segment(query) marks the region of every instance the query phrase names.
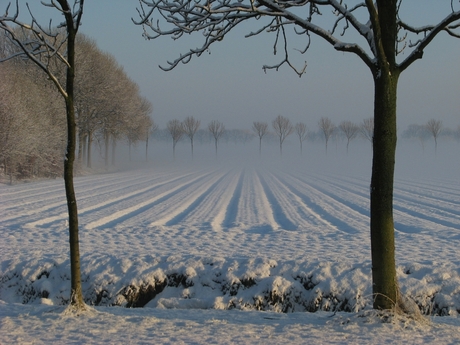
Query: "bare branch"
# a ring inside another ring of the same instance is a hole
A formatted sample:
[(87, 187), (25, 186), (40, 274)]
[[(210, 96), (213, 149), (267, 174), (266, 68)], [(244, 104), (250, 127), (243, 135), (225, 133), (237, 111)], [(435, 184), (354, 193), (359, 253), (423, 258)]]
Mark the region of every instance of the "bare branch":
[(400, 65), (400, 70), (403, 71), (408, 67), (415, 61), (422, 58), (424, 50), (433, 40), (440, 32), (445, 31), (449, 33), (452, 37), (460, 38), (460, 34), (452, 31), (460, 27), (460, 11), (456, 11), (458, 12), (453, 12), (435, 26), (426, 26), (418, 28), (412, 27), (408, 25), (401, 21), (400, 20), (398, 24), (406, 30), (413, 33), (420, 34), (424, 34), (424, 38), (410, 45), (415, 48), (411, 53)]
[[(228, 32), (238, 25), (250, 19), (264, 19), (269, 18), (269, 24), (262, 24), (261, 28), (246, 35), (246, 37), (257, 35), (263, 32), (275, 32), (274, 53), (277, 54), (277, 46), (280, 40), (284, 40), (283, 44), (284, 58), (277, 64), (270, 66), (263, 66), (264, 70), (271, 69), (279, 69), (282, 65), (286, 64), (300, 76), (305, 72), (306, 62), (299, 68), (292, 63), (290, 58), (288, 44), (287, 26), (292, 26), (296, 35), (306, 35), (307, 43), (304, 48), (296, 50), (302, 54), (306, 52), (310, 45), (310, 35), (314, 34), (326, 40), (337, 50), (356, 54), (371, 68), (375, 67), (372, 58), (357, 44), (350, 42), (344, 42), (334, 35), (334, 30), (330, 31), (322, 28), (314, 23), (317, 16), (321, 14), (320, 7), (325, 6), (332, 7), (338, 15), (337, 24), (344, 20), (357, 30), (367, 41), (372, 50), (374, 50), (372, 30), (369, 25), (360, 23), (354, 15), (355, 11), (365, 7), (365, 3), (361, 2), (350, 9), (342, 5), (342, 1), (330, 0), (300, 0), (296, 1), (252, 0), (197, 0), (192, 2), (187, 0), (140, 0), (140, 5), (138, 9), (139, 20), (132, 20), (135, 24), (144, 26), (144, 38), (153, 39), (163, 36), (168, 36), (176, 40), (182, 37), (186, 33), (201, 32), (205, 39), (202, 45), (183, 54), (173, 61), (168, 61), (168, 66), (159, 66), (164, 70), (171, 70), (181, 63), (187, 64), (194, 57), (208, 51), (213, 43), (221, 41)], [(303, 6), (309, 6), (308, 15), (304, 18), (299, 15), (302, 11), (297, 10)]]
[[(29, 59), (47, 74), (49, 78), (56, 86), (61, 94), (65, 97), (68, 97), (65, 88), (58, 78), (51, 65), (52, 62), (56, 60), (64, 64), (65, 67), (69, 67), (69, 63), (64, 55), (61, 51), (65, 51), (66, 40), (67, 38), (65, 34), (59, 31), (53, 32), (50, 21), (48, 30), (40, 25), (28, 5), (27, 6), (31, 19), (31, 23), (27, 24), (18, 20), (19, 12), (19, 4), (16, 0), (16, 10), (14, 16), (8, 16), (10, 6), (9, 4), (4, 15), (0, 17), (0, 29), (7, 33), (9, 40), (18, 47), (18, 51), (0, 60), (0, 62), (19, 57), (25, 57)], [(50, 4), (44, 5), (63, 11), (54, 1)]]
[(277, 71), (282, 65), (286, 64), (300, 77), (304, 74), (307, 66), (307, 62), (305, 62), (303, 67), (299, 70), (290, 62), (288, 50), (288, 43), (284, 26), (280, 25), (280, 26), (277, 33), (277, 38), (275, 42), (274, 49), (274, 53), (276, 56), (276, 45), (278, 41), (279, 30), (281, 30), (282, 35), (284, 42), (284, 48), (285, 58), (279, 63), (275, 65), (270, 66), (266, 65), (263, 66), (263, 69), (265, 72), (270, 69), (274, 69)]

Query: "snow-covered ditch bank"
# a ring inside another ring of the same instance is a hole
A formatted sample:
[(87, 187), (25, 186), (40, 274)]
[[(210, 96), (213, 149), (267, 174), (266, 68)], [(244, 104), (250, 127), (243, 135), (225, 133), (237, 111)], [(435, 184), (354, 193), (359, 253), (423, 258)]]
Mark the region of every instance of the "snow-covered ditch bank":
[[(83, 277), (83, 293), (87, 304), (97, 306), (148, 307), (171, 309), (226, 309), (257, 310), (280, 312), (297, 312), (336, 311), (356, 312), (372, 308), (370, 263), (354, 264), (337, 262), (281, 261), (257, 258), (243, 259), (208, 257), (185, 257), (181, 256), (159, 257), (147, 256), (131, 258), (118, 258), (114, 256), (94, 254), (82, 257)], [(68, 260), (49, 260), (38, 258), (29, 261), (7, 260), (2, 262), (0, 299), (15, 303), (64, 305), (68, 302), (70, 285), (69, 276), (70, 269)], [(403, 294), (417, 304), (424, 315), (456, 315), (460, 310), (460, 279), (458, 267), (409, 264), (398, 269), (400, 286)]]

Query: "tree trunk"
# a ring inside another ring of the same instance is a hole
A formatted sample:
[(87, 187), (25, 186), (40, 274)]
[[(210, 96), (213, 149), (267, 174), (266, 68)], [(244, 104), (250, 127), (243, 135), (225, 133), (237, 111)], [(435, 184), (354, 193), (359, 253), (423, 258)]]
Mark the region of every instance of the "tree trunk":
[(87, 135), (86, 133), (82, 135), (82, 167), (86, 161), (87, 153)]
[(262, 139), (263, 138), (259, 137), (259, 157), (261, 157), (261, 147)]
[(116, 138), (114, 137), (112, 137), (112, 160), (111, 162), (112, 166), (115, 166), (116, 161), (115, 159), (116, 143)]
[(92, 144), (93, 138), (92, 131), (88, 131), (88, 137), (87, 154), (87, 167), (90, 168), (91, 168), (91, 160), (92, 160), (91, 156)]
[(68, 29), (67, 47), (69, 65), (67, 69), (66, 89), (67, 95), (65, 99), (66, 106), (67, 132), (67, 150), (64, 165), (64, 177), (69, 219), (69, 233), (70, 255), (71, 277), (71, 287), (70, 304), (78, 310), (84, 309), (84, 304), (81, 285), (80, 254), (79, 251), (79, 234), (77, 205), (73, 181), (73, 174), (76, 146), (76, 127), (73, 95), (75, 71), (74, 69), (75, 53), (75, 40), (76, 30), (68, 25)]
[(399, 293), (396, 275), (394, 230), (393, 213), (393, 188), (395, 159), (397, 135), (396, 128), (396, 101), (398, 77), (398, 72), (393, 73), (380, 73), (374, 78), (375, 86), (374, 115), (373, 159), (371, 185), (371, 201), (370, 205), (371, 223), (372, 272), (373, 280), (374, 309), (392, 309), (398, 302)]
[(174, 139), (173, 140), (173, 160), (175, 160), (175, 149), (176, 143)]
[(128, 151), (129, 158), (129, 162), (131, 162), (132, 158), (131, 157), (131, 152), (132, 142), (129, 138), (128, 140), (128, 149), (129, 153)]
[(148, 147), (149, 139), (149, 135), (147, 135), (146, 138), (145, 156), (145, 161), (148, 162)]
[(79, 130), (78, 133), (78, 148), (77, 165), (80, 167), (82, 167), (83, 159), (83, 144), (84, 136), (83, 131)]
[(12, 161), (11, 157), (9, 157), (8, 162), (8, 164), (4, 166), (8, 167), (9, 183), (11, 185), (13, 185), (13, 178), (15, 166), (15, 163)]
[(105, 153), (104, 160), (105, 164), (105, 168), (107, 169), (109, 165), (109, 143), (110, 135), (108, 131), (104, 131), (104, 137)]

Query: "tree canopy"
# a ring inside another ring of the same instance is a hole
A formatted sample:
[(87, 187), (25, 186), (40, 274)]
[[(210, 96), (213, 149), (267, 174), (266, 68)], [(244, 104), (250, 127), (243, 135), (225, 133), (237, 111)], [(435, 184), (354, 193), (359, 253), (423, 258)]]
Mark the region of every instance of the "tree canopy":
[[(217, 1), (199, 0), (192, 2), (185, 0), (141, 0), (139, 10), (140, 18), (134, 22), (145, 27), (144, 36), (148, 39), (154, 39), (160, 36), (169, 36), (176, 40), (182, 38), (187, 34), (200, 32), (205, 36), (202, 45), (182, 54), (162, 69), (169, 70), (181, 63), (188, 63), (193, 56), (198, 56), (207, 51), (214, 43), (222, 41), (226, 34), (238, 25), (251, 20), (257, 20), (259, 24), (257, 29), (247, 33), (246, 37), (256, 36), (266, 32), (274, 34), (274, 54), (281, 50), (284, 54), (278, 64), (263, 66), (265, 70), (278, 69), (283, 65), (288, 65), (300, 76), (306, 72), (306, 65), (296, 67), (290, 60), (290, 39), (292, 35), (304, 36), (303, 45), (295, 47), (297, 52), (306, 53), (310, 47), (313, 36), (318, 36), (333, 46), (334, 50), (356, 54), (376, 75), (382, 67), (379, 61), (387, 60), (391, 63), (396, 63), (396, 56), (400, 57), (397, 67), (400, 73), (416, 60), (422, 58), (424, 50), (441, 31), (455, 37), (460, 38), (460, 6), (457, 1), (449, 0), (451, 11), (439, 23), (420, 26), (413, 25), (401, 14), (407, 7), (407, 12), (418, 9), (402, 0), (380, 1), (374, 2), (370, 0), (361, 1), (333, 0), (287, 1), (260, 0), (256, 1), (244, 0), (231, 0)], [(378, 11), (385, 7), (391, 7), (396, 20), (385, 19), (385, 11)], [(381, 34), (388, 35), (393, 45), (384, 45)], [(387, 26), (394, 21), (393, 27)], [(387, 29), (382, 31), (382, 25)]]

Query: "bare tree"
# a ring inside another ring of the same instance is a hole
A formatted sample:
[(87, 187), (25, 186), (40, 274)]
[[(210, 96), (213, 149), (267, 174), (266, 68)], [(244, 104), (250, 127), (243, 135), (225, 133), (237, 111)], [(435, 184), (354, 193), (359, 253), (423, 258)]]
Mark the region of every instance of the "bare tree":
[(430, 119), (425, 126), (426, 128), (433, 137), (435, 144), (435, 152), (437, 152), (437, 139), (441, 131), (442, 127), (442, 121), (433, 119)]
[(319, 120), (318, 125), (324, 136), (325, 140), (326, 154), (327, 152), (328, 146), (328, 142), (330, 138), (335, 131), (336, 127), (329, 118), (325, 117), (323, 117)]
[(276, 135), (277, 135), (279, 139), (280, 155), (282, 155), (282, 146), (285, 140), (289, 135), (293, 133), (294, 129), (289, 119), (280, 115), (278, 115), (272, 123), (272, 126)]
[(182, 123), (179, 120), (175, 119), (167, 122), (167, 128), (172, 138), (173, 142), (173, 157), (175, 160), (175, 148), (177, 143), (183, 136), (184, 132)]
[[(71, 287), (70, 304), (73, 310), (79, 311), (86, 309), (82, 294), (80, 262), (78, 218), (77, 205), (74, 188), (73, 175), (76, 146), (76, 129), (74, 99), (75, 60), (75, 40), (80, 25), (83, 12), (84, 0), (75, 1), (73, 7), (65, 0), (57, 0), (46, 5), (59, 11), (64, 17), (64, 21), (61, 25), (66, 30), (66, 53), (61, 52), (64, 42), (61, 35), (48, 31), (38, 23), (33, 14), (29, 11), (32, 18), (30, 26), (18, 20), (19, 7), (17, 2), (15, 14), (9, 17), (9, 4), (4, 15), (0, 17), (0, 28), (8, 33), (11, 40), (17, 45), (18, 49), (16, 56), (21, 56), (30, 60), (44, 72), (54, 84), (62, 96), (65, 102), (67, 125), (67, 146), (64, 163), (64, 177), (69, 219), (69, 233), (71, 276)], [(60, 81), (57, 72), (53, 69), (56, 63), (64, 65), (66, 72), (65, 82)], [(29, 37), (19, 35), (10, 24), (15, 25), (28, 33)]]
[(300, 144), (300, 148), (301, 154), (303, 151), (303, 142), (307, 139), (308, 135), (307, 128), (306, 124), (302, 123), (297, 123), (295, 126), (295, 132), (297, 135), (299, 139)]
[(218, 142), (220, 138), (221, 138), (225, 131), (225, 127), (224, 124), (219, 121), (215, 120), (214, 120), (209, 123), (208, 128), (208, 129), (211, 133), (214, 139), (215, 145), (215, 152), (217, 158)]
[(261, 154), (262, 140), (264, 136), (268, 133), (268, 124), (265, 122), (254, 122), (252, 128), (253, 130), (259, 138), (259, 157)]
[(350, 121), (345, 121), (341, 123), (340, 123), (339, 127), (342, 132), (343, 132), (347, 139), (347, 143), (346, 148), (348, 154), (349, 145), (350, 141), (355, 138), (359, 131), (359, 126), (358, 126)]
[[(374, 309), (392, 309), (400, 302), (396, 274), (393, 209), (393, 189), (397, 134), (396, 125), (397, 86), (401, 73), (423, 56), (424, 51), (441, 31), (460, 39), (460, 13), (458, 1), (450, 0), (446, 15), (435, 25), (414, 26), (404, 19), (404, 13), (410, 21), (410, 14), (424, 5), (413, 4), (401, 11), (402, 0), (311, 0), (307, 1), (239, 0), (226, 0), (220, 1), (198, 0), (192, 2), (185, 0), (141, 0), (139, 10), (140, 18), (138, 24), (145, 26), (144, 36), (152, 39), (166, 35), (176, 39), (190, 36), (194, 32), (202, 33), (204, 37), (202, 46), (187, 51), (162, 69), (169, 70), (181, 63), (188, 63), (193, 56), (198, 56), (207, 51), (213, 43), (222, 41), (225, 36), (236, 27), (251, 20), (260, 24), (246, 36), (250, 37), (269, 32), (274, 34), (274, 52), (278, 53), (278, 43), (283, 52), (280, 63), (263, 66), (263, 70), (278, 69), (285, 65), (289, 66), (300, 76), (306, 71), (306, 63), (298, 67), (293, 64), (289, 54), (292, 50), (289, 45), (291, 35), (301, 35), (304, 39), (304, 46), (296, 50), (303, 54), (309, 50), (312, 36), (318, 37), (331, 45), (336, 51), (354, 54), (368, 67), (374, 82), (374, 113), (373, 154), (370, 203), (371, 219), (370, 223)], [(292, 41), (299, 42), (299, 38)]]
[(374, 129), (374, 118), (368, 118), (363, 120), (360, 126), (360, 132), (363, 137), (370, 141), (371, 145), (373, 143)]
[(191, 117), (187, 117), (183, 122), (183, 125), (185, 134), (189, 137), (191, 144), (191, 152), (192, 158), (193, 160), (194, 150), (194, 137), (200, 126), (200, 121), (195, 119), (193, 116), (189, 116)]

